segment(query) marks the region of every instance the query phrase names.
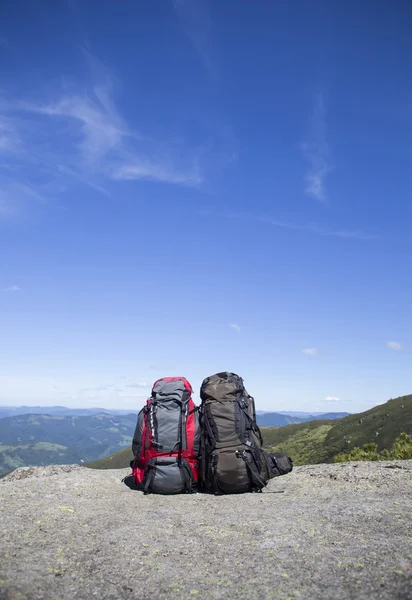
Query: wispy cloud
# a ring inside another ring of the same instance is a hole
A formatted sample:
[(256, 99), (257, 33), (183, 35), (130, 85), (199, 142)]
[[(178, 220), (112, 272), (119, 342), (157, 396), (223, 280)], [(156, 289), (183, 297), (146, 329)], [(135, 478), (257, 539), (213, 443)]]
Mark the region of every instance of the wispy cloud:
[(300, 145), (304, 156), (308, 163), (308, 169), (305, 176), (305, 193), (321, 202), (325, 202), (327, 197), (326, 190), (326, 178), (331, 170), (331, 166), (329, 162), (329, 148), (327, 140), (326, 114), (324, 96), (322, 92), (315, 95), (309, 126), (309, 130), (307, 140)]
[(307, 349), (303, 349), (302, 352), (308, 355), (309, 355), (313, 356), (317, 354), (317, 349), (315, 348), (305, 348)]
[(113, 384), (102, 384), (97, 386), (91, 390), (89, 391), (108, 391), (115, 387), (115, 385)]
[(2, 176), (1, 169), (0, 167), (0, 215), (6, 217), (14, 217), (19, 214), (23, 207), (35, 203), (39, 203), (44, 204), (48, 202), (44, 195), (40, 193), (36, 187), (26, 182), (12, 181), (12, 175)]
[(357, 239), (363, 241), (368, 241), (380, 239), (378, 235), (368, 233), (362, 230), (351, 230), (327, 228), (322, 227), (315, 224), (302, 224), (292, 223), (271, 217), (257, 216), (244, 213), (227, 213), (211, 210), (203, 210), (196, 213), (205, 216), (218, 216), (222, 218), (233, 219), (243, 219), (265, 223), (274, 227), (304, 232), (327, 237), (335, 237), (343, 239)]
[(181, 172), (174, 170), (173, 166), (159, 162), (158, 164), (148, 163), (142, 158), (133, 162), (124, 164), (118, 167), (115, 167), (112, 173), (112, 178), (116, 180), (136, 180), (145, 179), (155, 181), (196, 186), (202, 182), (202, 176), (195, 166), (192, 171), (186, 172)]
[(3, 290), (6, 292), (7, 292), (11, 293), (21, 291), (21, 288), (19, 286), (15, 285), (10, 285)]
[(189, 39), (198, 53), (204, 65), (211, 75), (216, 76), (216, 71), (213, 64), (212, 55), (211, 30), (211, 19), (208, 2), (204, 0), (173, 0), (173, 5), (186, 34)]
[(183, 140), (154, 140), (149, 133), (141, 133), (122, 116), (115, 102), (115, 87), (111, 76), (98, 61), (89, 56), (87, 61), (93, 65), (88, 83), (82, 86), (65, 84), (58, 92), (44, 94), (36, 99), (0, 99), (0, 214), (7, 215), (29, 201), (43, 201), (75, 185), (84, 184), (105, 195), (110, 195), (110, 190), (106, 189), (105, 182), (137, 181), (143, 180), (197, 187), (203, 180), (196, 150)]
[(402, 349), (402, 345), (398, 342), (394, 341), (390, 341), (386, 343), (387, 348), (391, 349), (392, 350), (398, 351)]
[(145, 389), (149, 387), (149, 384), (145, 381), (140, 381), (131, 384), (125, 385), (125, 387), (130, 388), (132, 388)]
[(329, 229), (314, 225), (308, 224), (302, 225), (290, 223), (265, 217), (255, 217), (255, 220), (261, 221), (267, 223), (276, 227), (306, 232), (327, 237), (336, 237), (344, 239), (356, 239), (366, 241), (378, 239), (378, 235), (371, 234), (361, 230), (351, 230)]
[(329, 396), (325, 398), (325, 401), (328, 402), (340, 402), (340, 398), (332, 396)]
[(241, 330), (241, 329), (239, 325), (234, 323), (230, 323), (229, 326), (231, 328), (238, 332), (242, 331)]
[(22, 104), (20, 108), (33, 113), (65, 122), (76, 140), (71, 165), (66, 166), (66, 172), (78, 168), (86, 175), (102, 175), (113, 180), (138, 180), (145, 179), (173, 183), (196, 185), (202, 181), (197, 165), (193, 163), (193, 158), (187, 159), (187, 165), (177, 164), (167, 142), (155, 142), (130, 128), (120, 115), (112, 98), (111, 83), (106, 83), (101, 85), (95, 85), (87, 94), (65, 95), (56, 102), (44, 105)]
[(0, 116), (0, 157), (6, 153), (15, 151), (18, 140), (11, 120), (3, 116)]

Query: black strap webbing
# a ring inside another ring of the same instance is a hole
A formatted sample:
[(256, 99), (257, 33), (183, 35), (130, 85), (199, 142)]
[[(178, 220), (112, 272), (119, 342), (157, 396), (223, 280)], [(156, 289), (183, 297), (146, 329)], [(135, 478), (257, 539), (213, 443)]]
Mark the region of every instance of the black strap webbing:
[(258, 467), (254, 458), (250, 453), (243, 451), (242, 453), (242, 457), (245, 462), (248, 472), (249, 477), (251, 484), (252, 490), (256, 491), (261, 489), (266, 486), (266, 483), (261, 476)]
[(154, 479), (156, 472), (156, 468), (154, 464), (151, 468), (150, 466), (150, 471), (147, 476), (143, 491), (145, 495), (149, 493), (150, 493), (150, 489), (149, 489)]

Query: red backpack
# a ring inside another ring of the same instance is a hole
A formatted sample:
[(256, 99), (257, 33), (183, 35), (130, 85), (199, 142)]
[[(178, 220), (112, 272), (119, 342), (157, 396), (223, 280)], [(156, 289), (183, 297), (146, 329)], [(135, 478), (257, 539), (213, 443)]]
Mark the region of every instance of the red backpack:
[(151, 396), (147, 401), (146, 406), (139, 412), (132, 447), (134, 456), (133, 473), (135, 482), (146, 493), (168, 494), (189, 493), (197, 490), (200, 434), (199, 430), (197, 409), (192, 400), (192, 388), (189, 382), (183, 377), (162, 378), (154, 383)]

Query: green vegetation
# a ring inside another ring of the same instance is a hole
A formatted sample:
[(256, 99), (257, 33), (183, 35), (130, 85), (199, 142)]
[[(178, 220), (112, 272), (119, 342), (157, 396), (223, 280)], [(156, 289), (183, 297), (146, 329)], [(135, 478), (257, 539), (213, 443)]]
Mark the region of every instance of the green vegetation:
[(376, 452), (381, 453), (392, 446), (402, 433), (412, 435), (412, 395), (408, 395), (386, 402), (360, 414), (354, 414), (338, 420), (314, 421), (307, 423), (289, 425), (281, 428), (263, 428), (264, 447), (268, 451), (282, 451), (288, 453), (294, 460), (295, 465), (333, 462), (335, 456), (350, 453), (353, 449), (362, 447), (366, 444), (376, 444)]
[(412, 459), (412, 436), (409, 435), (403, 432), (395, 441), (390, 450), (385, 449), (380, 452), (378, 450), (378, 445), (375, 443), (364, 444), (363, 448), (356, 447), (346, 454), (345, 453), (339, 454), (334, 457), (334, 462), (363, 461), (401, 460)]
[(133, 459), (133, 454), (130, 446), (121, 450), (110, 456), (97, 460), (88, 463), (84, 466), (91, 468), (98, 469), (118, 469), (130, 467), (130, 463)]
[(130, 447), (133, 433), (136, 423), (136, 414), (118, 415), (101, 414), (89, 416), (71, 416), (28, 414), (0, 419), (0, 477), (14, 469), (23, 466), (42, 466), (51, 464), (84, 463), (110, 455), (122, 448)]
[(325, 462), (327, 461), (327, 453), (325, 449), (325, 440), (330, 430), (332, 429), (334, 421), (312, 421), (302, 424), (295, 424), (279, 428), (261, 428), (264, 444), (264, 449), (268, 452), (284, 452), (293, 458), (295, 464), (307, 464)]

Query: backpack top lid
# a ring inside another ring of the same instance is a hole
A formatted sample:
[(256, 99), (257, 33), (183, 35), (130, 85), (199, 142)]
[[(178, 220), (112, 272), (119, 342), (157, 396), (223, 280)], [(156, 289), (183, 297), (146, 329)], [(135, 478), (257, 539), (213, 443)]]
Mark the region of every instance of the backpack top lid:
[(220, 372), (204, 379), (201, 386), (200, 395), (202, 399), (209, 395), (215, 396), (215, 392), (220, 388), (224, 387), (226, 389), (226, 393), (236, 394), (240, 392), (246, 393), (243, 380), (239, 375), (231, 372)]
[(171, 400), (188, 401), (192, 394), (192, 389), (191, 385), (187, 379), (183, 377), (166, 377), (158, 380), (153, 384), (152, 391), (152, 398), (159, 400)]
[(218, 380), (222, 380), (232, 382), (239, 384), (239, 383), (243, 383), (243, 379), (238, 375), (234, 373), (225, 371), (224, 372), (220, 372), (206, 378), (204, 380), (202, 385), (206, 385), (210, 382), (214, 382)]

